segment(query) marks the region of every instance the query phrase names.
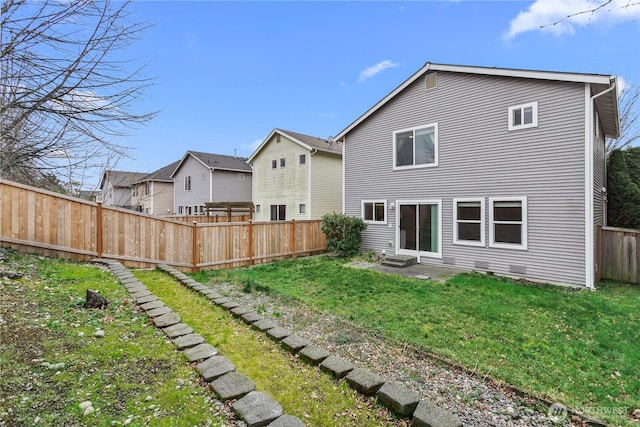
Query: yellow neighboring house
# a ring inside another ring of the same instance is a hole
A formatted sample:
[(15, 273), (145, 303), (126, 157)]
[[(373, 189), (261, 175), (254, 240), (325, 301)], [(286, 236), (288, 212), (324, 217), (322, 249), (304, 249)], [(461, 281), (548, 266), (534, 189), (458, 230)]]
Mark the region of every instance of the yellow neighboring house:
[(275, 128), (265, 139), (247, 161), (253, 168), (252, 200), (255, 206), (254, 221), (260, 221), (320, 219), (325, 213), (342, 212), (342, 144), (331, 143), (329, 140)]

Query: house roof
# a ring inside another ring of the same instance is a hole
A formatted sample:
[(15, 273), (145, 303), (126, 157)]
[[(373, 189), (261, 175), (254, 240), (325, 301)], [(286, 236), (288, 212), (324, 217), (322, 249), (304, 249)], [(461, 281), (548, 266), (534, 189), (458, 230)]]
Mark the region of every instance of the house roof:
[(108, 178), (112, 183), (113, 187), (118, 188), (127, 188), (132, 186), (132, 184), (140, 180), (147, 175), (146, 173), (122, 171), (106, 170), (103, 174), (100, 184), (100, 189), (103, 189), (104, 185)]
[(252, 169), (248, 164), (246, 158), (243, 158), (218, 154), (199, 152), (188, 150), (181, 160), (177, 162), (176, 166), (170, 176), (173, 178), (179, 169), (188, 157), (192, 157), (210, 169), (252, 173)]
[[(339, 133), (335, 138), (337, 141), (341, 139), (398, 94), (429, 71), (439, 71), (509, 77), (559, 81), (586, 83), (592, 84), (593, 95), (603, 94), (594, 100), (595, 102), (607, 137), (615, 138), (619, 137), (620, 129), (619, 123), (617, 91), (616, 89), (617, 81), (615, 76), (609, 75), (578, 73), (503, 68), (440, 64), (427, 62), (425, 65)], [(610, 92), (605, 92), (611, 87), (615, 87)]]
[(247, 163), (251, 163), (255, 157), (271, 139), (276, 133), (284, 136), (299, 145), (311, 151), (314, 150), (340, 155), (342, 155), (342, 147), (339, 145), (331, 142), (327, 139), (320, 138), (278, 128), (274, 128), (271, 132), (249, 158)]
[(180, 162), (180, 160), (174, 162), (155, 171), (148, 174), (141, 179), (134, 183), (139, 183), (147, 181), (151, 181), (168, 182), (173, 183), (172, 173)]

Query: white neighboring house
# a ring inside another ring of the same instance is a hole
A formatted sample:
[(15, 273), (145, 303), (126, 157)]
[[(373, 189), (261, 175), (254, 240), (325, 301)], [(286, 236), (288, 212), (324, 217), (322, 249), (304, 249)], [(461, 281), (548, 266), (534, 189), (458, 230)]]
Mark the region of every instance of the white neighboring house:
[(254, 179), (252, 197), (255, 207), (254, 220), (260, 221), (320, 219), (325, 213), (342, 212), (342, 146), (324, 139), (275, 128), (264, 140), (247, 162), (253, 167)]
[(173, 213), (174, 207), (174, 181), (171, 175), (180, 161), (176, 161), (147, 175), (133, 184), (132, 191), (132, 204), (134, 209), (140, 212), (151, 215), (169, 215)]
[(132, 192), (133, 184), (147, 175), (146, 173), (122, 171), (106, 170), (103, 174), (100, 184), (101, 193), (100, 196), (104, 206), (115, 206), (129, 209), (133, 209), (132, 198)]
[(187, 151), (171, 175), (174, 180), (174, 212), (178, 215), (200, 215), (205, 213), (204, 205), (208, 202), (251, 202), (252, 170), (244, 158), (203, 152)]

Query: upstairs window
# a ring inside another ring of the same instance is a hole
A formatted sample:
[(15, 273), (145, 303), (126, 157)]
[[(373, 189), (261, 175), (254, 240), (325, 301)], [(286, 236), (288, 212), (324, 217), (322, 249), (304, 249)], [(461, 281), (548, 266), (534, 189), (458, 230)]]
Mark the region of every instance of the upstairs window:
[(365, 222), (370, 223), (386, 224), (386, 200), (362, 200), (362, 217)]
[(272, 169), (276, 169), (277, 167), (277, 160), (272, 160), (271, 165), (272, 165)]
[(280, 167), (283, 168), (285, 167), (285, 162), (286, 162), (285, 158), (281, 158), (280, 161)]
[(299, 157), (299, 164), (302, 165), (306, 163), (306, 156), (305, 154), (301, 154)]
[(437, 123), (419, 127), (397, 131), (393, 133), (394, 143), (394, 170), (421, 167), (437, 166), (438, 162), (438, 150)]
[(185, 176), (184, 181), (184, 191), (191, 191), (191, 176)]
[(508, 112), (509, 116), (508, 121), (508, 131), (534, 127), (538, 127), (538, 105), (537, 101), (532, 103), (525, 104), (509, 107)]

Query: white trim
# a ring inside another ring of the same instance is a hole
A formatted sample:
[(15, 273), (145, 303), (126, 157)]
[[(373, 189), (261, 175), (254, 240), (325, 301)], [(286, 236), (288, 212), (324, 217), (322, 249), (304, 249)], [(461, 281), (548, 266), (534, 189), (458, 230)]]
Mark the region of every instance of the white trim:
[[(489, 246), (495, 248), (499, 248), (521, 250), (528, 250), (528, 210), (527, 197), (489, 197)], [(510, 201), (521, 202), (522, 218), (520, 223), (521, 225), (521, 244), (515, 244), (495, 242), (494, 230), (493, 207), (495, 202), (508, 202)]]
[[(529, 128), (538, 127), (538, 101), (512, 106), (508, 108), (508, 131), (514, 131)], [(513, 112), (516, 110), (521, 110), (521, 117), (524, 121), (524, 108), (532, 107), (532, 123), (524, 124), (513, 124)]]
[[(312, 170), (313, 152), (310, 152), (308, 157), (305, 162), (304, 166), (308, 169), (307, 197), (307, 204), (306, 202), (308, 208), (306, 214), (307, 220), (312, 218), (313, 205), (312, 207), (312, 191), (313, 185), (312, 187), (313, 182), (312, 181), (313, 177)], [(306, 152), (305, 155), (306, 157)]]
[[(486, 225), (485, 222), (485, 200), (484, 196), (479, 198), (453, 198), (453, 245), (459, 245), (481, 247), (485, 246)], [(458, 229), (457, 206), (458, 202), (480, 202), (480, 241), (462, 240), (458, 239)]]
[[(395, 204), (396, 210), (395, 241), (396, 254), (404, 254), (413, 255), (418, 257), (418, 262), (420, 262), (420, 257), (434, 258), (441, 259), (442, 257), (442, 249), (443, 245), (442, 238), (443, 223), (442, 214), (442, 199), (422, 199), (420, 200), (396, 200)], [(429, 252), (421, 251), (418, 249), (414, 251), (410, 250), (405, 250), (400, 248), (400, 205), (419, 205), (423, 204), (438, 205), (438, 252)]]
[(585, 252), (585, 287), (594, 289), (594, 252), (593, 248), (594, 244), (593, 233), (593, 155), (592, 151), (593, 143), (593, 104), (595, 101), (591, 97), (590, 85), (585, 82), (585, 150), (584, 154), (585, 174)]
[(343, 137), (342, 142), (342, 160), (341, 164), (342, 172), (342, 214), (346, 214), (346, 159), (345, 155), (346, 151), (346, 137)]
[[(386, 225), (388, 221), (387, 217), (388, 213), (388, 209), (387, 200), (383, 199), (362, 199), (361, 202), (361, 217), (365, 223), (369, 224), (373, 224)], [(375, 204), (384, 204), (384, 221), (375, 221)], [(373, 215), (373, 220), (365, 220), (365, 204), (369, 204), (367, 203), (372, 203)]]
[[(438, 167), (438, 122), (403, 129), (392, 132), (393, 138), (392, 144), (393, 152), (393, 171), (412, 169), (418, 169), (434, 167)], [(426, 129), (429, 128), (433, 128), (434, 136), (434, 162), (425, 164), (415, 164), (415, 132), (422, 129)], [(414, 137), (413, 154), (413, 165), (397, 166), (396, 161), (396, 136), (400, 133), (411, 132), (413, 132)]]

